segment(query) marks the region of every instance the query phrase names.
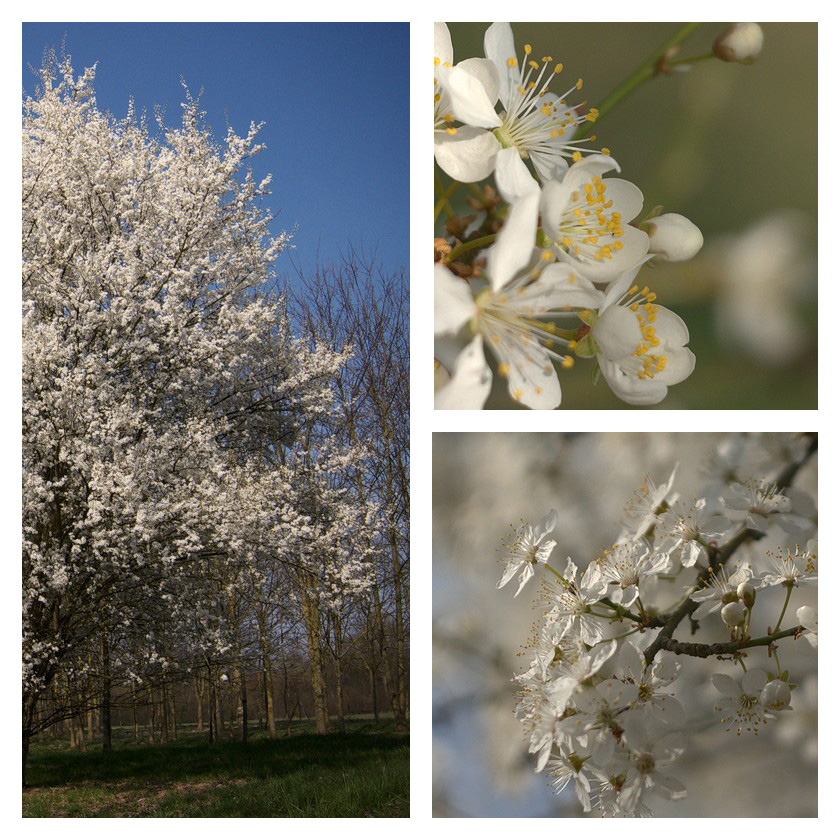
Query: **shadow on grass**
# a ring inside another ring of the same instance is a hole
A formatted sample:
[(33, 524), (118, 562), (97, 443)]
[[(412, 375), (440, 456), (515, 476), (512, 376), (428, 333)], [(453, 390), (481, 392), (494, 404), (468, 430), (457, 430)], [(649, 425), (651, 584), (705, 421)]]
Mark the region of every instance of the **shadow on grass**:
[(245, 744), (228, 740), (211, 746), (203, 735), (185, 734), (167, 746), (136, 745), (117, 739), (112, 754), (103, 754), (95, 744), (84, 754), (50, 742), (33, 745), (28, 776), (31, 787), (24, 794), (24, 816), (408, 816), (409, 737), (389, 727), (360, 726), (344, 734), (319, 735), (304, 733), (271, 740), (258, 733)]

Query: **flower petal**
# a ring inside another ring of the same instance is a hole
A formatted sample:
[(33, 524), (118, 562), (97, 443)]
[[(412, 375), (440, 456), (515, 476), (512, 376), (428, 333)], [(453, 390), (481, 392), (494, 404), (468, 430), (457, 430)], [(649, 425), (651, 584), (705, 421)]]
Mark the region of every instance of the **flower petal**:
[(470, 343), (462, 352), (457, 359), (449, 382), (435, 393), (435, 409), (481, 409), (486, 401), (492, 384), (492, 374), (485, 360), (481, 336), (475, 336)]
[(473, 297), (468, 284), (463, 280), (438, 263), (434, 270), (434, 329), (435, 335), (449, 334), (454, 335), (475, 313), (476, 309)]
[(515, 46), (512, 31), (509, 23), (499, 22), (493, 24), (485, 31), (484, 42), (484, 50), (486, 57), (492, 61), (499, 71), (499, 96), (506, 109), (510, 100), (511, 83), (509, 73), (508, 60), (512, 58), (516, 60)]
[(667, 385), (657, 378), (640, 378), (635, 375), (628, 375), (618, 364), (603, 357), (599, 356), (598, 361), (605, 379), (610, 388), (620, 399), (629, 404), (638, 405), (652, 405), (661, 402), (667, 394)]
[(539, 192), (539, 184), (534, 179), (518, 152), (514, 147), (501, 150), (497, 156), (495, 172), (495, 179), (498, 190), (504, 200), (511, 204), (523, 196), (533, 192)]
[(745, 693), (751, 695), (755, 695), (759, 694), (761, 690), (767, 683), (767, 675), (764, 669), (758, 668), (754, 668), (747, 671), (744, 675), (742, 682), (742, 687)]
[(455, 118), (468, 125), (486, 128), (493, 128), (502, 124), (489, 97), (482, 79), (470, 72), (469, 65), (465, 67), (466, 62), (462, 62), (447, 73), (438, 75), (441, 83), (449, 96), (452, 112)]
[(453, 51), (450, 33), (446, 24), (441, 22), (435, 22), (434, 27), (434, 57), (439, 60), (441, 64), (452, 64), (453, 60)]
[(498, 70), (494, 63), (485, 58), (470, 58), (459, 62), (456, 66), (465, 70), (478, 79), (484, 88), (488, 100), (494, 107), (498, 100), (500, 79)]
[(536, 235), (539, 194), (535, 192), (527, 195), (512, 204), (506, 221), (493, 246), (489, 249), (487, 271), (494, 291), (499, 291), (514, 277), (516, 273), (528, 264), (533, 253)]
[(724, 674), (712, 674), (711, 679), (716, 689), (723, 695), (729, 697), (736, 697), (740, 695), (740, 689), (738, 685), (731, 676)]
[(496, 155), (501, 148), (499, 142), (491, 132), (472, 126), (461, 126), (454, 135), (436, 132), (434, 150), (435, 160), (443, 171), (455, 180), (465, 183), (481, 181), (492, 173), (495, 165)]

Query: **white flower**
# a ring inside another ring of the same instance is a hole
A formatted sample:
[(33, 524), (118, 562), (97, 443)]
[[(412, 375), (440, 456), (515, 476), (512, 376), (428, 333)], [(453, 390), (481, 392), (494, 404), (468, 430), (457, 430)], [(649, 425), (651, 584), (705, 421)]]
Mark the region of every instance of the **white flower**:
[[(499, 146), (493, 135), (484, 129), (501, 124), (493, 106), (498, 92), (498, 76), (495, 66), (489, 60), (476, 58), (468, 59), (453, 67), (453, 52), (449, 30), (445, 23), (435, 23), (435, 114), (434, 125), (435, 159), (443, 171), (456, 180), (464, 182), (480, 181), (493, 171), (492, 156)], [(455, 121), (463, 121), (466, 125), (456, 128)]]
[[(531, 58), (532, 48), (526, 44), (522, 64), (517, 61), (512, 31), (508, 23), (494, 23), (485, 34), (485, 59), (474, 59), (459, 63), (452, 71), (439, 72), (444, 96), (448, 96), (451, 120), (443, 122), (445, 134), (455, 119), (467, 123), (436, 146), (436, 159), (448, 174), (460, 181), (476, 181), (492, 173), (504, 158), (500, 153), (510, 148), (520, 160), (530, 159), (543, 181), (562, 176), (568, 167), (565, 158), (580, 157), (580, 144), (589, 140), (574, 141), (571, 137), (579, 124), (597, 118), (595, 109), (579, 116), (576, 106), (566, 104), (566, 97), (583, 87), (581, 79), (560, 96), (548, 92), (548, 88), (555, 75), (562, 71), (562, 64), (554, 64), (552, 57)], [(504, 111), (491, 117), (487, 107), (494, 108), (499, 100)], [(487, 61), (494, 66), (491, 74), (486, 66), (474, 62)]]
[(760, 700), (761, 691), (767, 683), (767, 675), (762, 668), (755, 668), (747, 671), (744, 675), (740, 686), (732, 677), (722, 674), (712, 674), (712, 683), (723, 696), (715, 706), (715, 711), (723, 713), (722, 723), (727, 724), (726, 731), (735, 726), (737, 735), (745, 730), (757, 734), (759, 725), (767, 721), (766, 711)]
[(730, 603), (736, 601), (738, 597), (737, 592), (739, 585), (752, 580), (752, 571), (749, 564), (745, 563), (730, 573), (724, 568), (713, 573), (706, 587), (692, 594), (691, 598), (700, 605), (692, 614), (694, 619), (698, 621), (715, 611), (721, 609), (724, 603)]
[(651, 791), (666, 799), (675, 800), (684, 798), (687, 794), (685, 786), (676, 778), (662, 771), (684, 752), (686, 745), (684, 735), (675, 731), (660, 737), (644, 725), (644, 718), (632, 712), (622, 718), (625, 739), (630, 755), (630, 763), (618, 800), (619, 807), (626, 812), (635, 812), (644, 793)]
[(507, 584), (518, 571), (522, 569), (518, 588), (515, 596), (519, 594), (524, 586), (534, 573), (534, 566), (538, 563), (547, 563), (551, 553), (556, 545), (556, 541), (544, 539), (555, 528), (557, 520), (557, 512), (553, 509), (534, 526), (526, 524), (519, 529), (508, 549), (507, 566), (496, 588), (501, 588)]
[(818, 619), (817, 612), (814, 608), (807, 606), (803, 606), (798, 609), (796, 615), (800, 625), (806, 629), (803, 634), (815, 649), (818, 645)]
[(545, 181), (562, 174), (569, 167), (564, 158), (579, 154), (578, 144), (570, 138), (577, 126), (586, 121), (594, 121), (598, 113), (593, 109), (583, 115), (578, 115), (576, 107), (566, 104), (566, 98), (582, 87), (581, 79), (560, 96), (549, 93), (548, 88), (555, 74), (562, 72), (562, 64), (554, 64), (550, 56), (541, 57), (539, 63), (532, 57), (531, 45), (525, 45), (522, 63), (517, 60), (512, 31), (508, 23), (495, 23), (486, 30), (484, 42), (485, 54), (496, 66), (500, 80), (499, 99), (504, 110), (500, 115), (502, 122), (496, 134), (504, 148), (515, 147), (521, 158), (530, 158), (541, 178)]
[(734, 23), (717, 37), (713, 46), (713, 53), (723, 61), (749, 63), (755, 59), (763, 47), (763, 31), (758, 23)]
[(703, 236), (699, 228), (684, 216), (673, 213), (668, 213), (653, 218), (641, 225), (649, 237), (649, 251), (665, 261), (675, 262), (686, 261), (694, 257), (703, 245)]
[(614, 158), (603, 155), (594, 155), (572, 165), (561, 181), (552, 180), (543, 187), (541, 205), (542, 228), (559, 259), (573, 265), (595, 283), (608, 283), (641, 263), (648, 251), (648, 235), (629, 224), (642, 210), (644, 196), (636, 186), (622, 179), (601, 177), (605, 172), (621, 170)]
[(630, 766), (629, 757), (622, 756), (610, 763), (608, 771), (596, 766), (589, 767), (594, 779), (594, 788), (592, 792), (594, 804), (604, 816), (613, 817), (652, 817), (652, 811), (640, 801), (637, 805), (634, 812), (625, 812), (619, 804), (619, 797), (624, 785)]
[(816, 551), (802, 550), (796, 545), (793, 552), (789, 549), (778, 549), (776, 553), (766, 552), (771, 569), (760, 575), (760, 587), (779, 585), (789, 587), (816, 583), (818, 578), (816, 570)]
[(591, 335), (600, 368), (609, 386), (619, 398), (630, 404), (645, 405), (661, 402), (667, 394), (668, 387), (682, 381), (690, 375), (695, 365), (695, 355), (685, 346), (689, 339), (688, 329), (682, 319), (674, 313), (654, 303), (657, 296), (646, 287), (640, 289), (636, 284), (627, 289), (634, 272), (609, 287), (592, 326)]
[(554, 793), (559, 794), (564, 790), (570, 781), (574, 779), (576, 793), (585, 813), (591, 811), (590, 792), (590, 783), (583, 771), (585, 761), (573, 752), (567, 755), (560, 755), (549, 760), (547, 766), (547, 772), (551, 779), (550, 785)]
[(587, 734), (586, 749), (597, 764), (604, 765), (612, 758), (616, 748), (616, 732), (622, 729), (623, 715), (636, 698), (635, 687), (613, 678), (609, 678), (594, 686), (585, 688), (576, 698), (576, 705), (578, 710), (579, 726), (583, 728)]
[[(487, 252), (487, 283), (474, 296), (468, 285), (441, 265), (435, 265), (435, 336), (452, 339), (466, 325), (482, 339), (499, 361), (499, 374), (507, 378), (510, 397), (533, 409), (555, 409), (561, 400), (561, 390), (553, 360), (566, 367), (572, 366), (573, 358), (553, 350), (554, 346), (568, 346), (569, 342), (558, 335), (552, 323), (544, 323), (545, 319), (568, 316), (574, 307), (588, 307), (599, 303), (603, 295), (588, 280), (576, 274), (567, 266), (558, 264), (531, 266), (536, 233), (538, 194), (531, 194), (512, 205), (506, 222), (495, 243)], [(489, 373), (489, 367), (482, 367), (476, 350), (470, 369), (471, 381), (486, 387), (485, 370)], [(449, 407), (476, 407), (472, 405), (457, 405), (457, 397), (447, 400)], [(470, 391), (474, 403), (477, 388)]]
[(619, 664), (624, 673), (624, 679), (636, 686), (638, 694), (636, 703), (656, 720), (669, 725), (680, 726), (685, 722), (685, 712), (682, 704), (670, 695), (661, 691), (676, 680), (680, 671), (680, 664), (675, 654), (660, 650), (651, 668), (646, 668), (643, 654), (630, 642), (624, 644), (619, 655)]
[(661, 514), (660, 523), (656, 528), (657, 547), (671, 556), (676, 555), (683, 567), (695, 566), (698, 561), (706, 561), (708, 557), (707, 544), (712, 540), (719, 540), (731, 525), (728, 519), (707, 509), (705, 499), (698, 499), (687, 509), (683, 506), (675, 506)]
[(645, 578), (664, 572), (670, 567), (670, 561), (667, 554), (653, 553), (648, 545), (641, 541), (617, 544), (610, 549), (605, 549), (602, 556), (592, 563), (597, 576), (606, 585), (608, 597), (617, 604), (628, 607), (639, 597), (639, 586)]
[(550, 609), (547, 618), (556, 622), (564, 633), (576, 633), (587, 645), (595, 645), (602, 639), (604, 629), (598, 618), (590, 614), (590, 606), (595, 603), (602, 597), (604, 589), (593, 563), (589, 567), (581, 580), (577, 581), (578, 569), (569, 557), (563, 575), (563, 579), (557, 588), (549, 594)]
[(649, 475), (645, 476), (643, 483), (626, 506), (622, 523), (625, 529), (625, 537), (631, 540), (637, 540), (644, 536), (659, 520), (660, 515), (678, 500), (679, 494), (672, 490), (679, 464), (676, 464), (666, 483), (656, 486)]
[(735, 519), (743, 522), (749, 528), (760, 531), (767, 531), (771, 524), (777, 524), (789, 533), (801, 533), (812, 528), (809, 517), (813, 516), (815, 509), (813, 502), (809, 495), (795, 488), (787, 488), (783, 494), (775, 484), (762, 483), (754, 480), (744, 484), (733, 483), (720, 499)]
[(606, 661), (612, 657), (618, 645), (618, 641), (613, 640), (595, 648), (590, 652), (580, 653), (576, 658), (565, 661), (559, 661), (551, 672), (551, 681), (546, 690), (546, 695), (554, 704), (557, 711), (561, 713), (566, 707), (568, 701), (584, 682), (588, 680), (599, 671)]

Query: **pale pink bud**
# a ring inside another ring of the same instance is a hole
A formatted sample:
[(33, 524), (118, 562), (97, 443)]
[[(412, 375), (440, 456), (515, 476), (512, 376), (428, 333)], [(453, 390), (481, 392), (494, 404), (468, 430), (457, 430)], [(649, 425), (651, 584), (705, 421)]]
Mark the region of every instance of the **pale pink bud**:
[(739, 597), (747, 607), (752, 607), (755, 602), (756, 592), (755, 587), (745, 581), (739, 585), (737, 589), (737, 593)]
[(725, 624), (731, 627), (740, 625), (744, 622), (746, 614), (746, 609), (742, 603), (738, 602), (732, 602), (723, 606), (721, 612), (721, 616)]
[(790, 708), (791, 691), (787, 683), (779, 679), (775, 679), (768, 683), (761, 691), (760, 700), (762, 704), (766, 709), (773, 710), (784, 710)]
[(763, 44), (763, 31), (757, 23), (735, 23), (718, 36), (713, 45), (713, 53), (723, 61), (732, 62), (752, 62), (761, 51)]
[(643, 225), (650, 239), (649, 251), (666, 261), (677, 262), (689, 260), (695, 256), (702, 246), (704, 241), (702, 234), (698, 227), (685, 217), (679, 214), (669, 213), (653, 218)]

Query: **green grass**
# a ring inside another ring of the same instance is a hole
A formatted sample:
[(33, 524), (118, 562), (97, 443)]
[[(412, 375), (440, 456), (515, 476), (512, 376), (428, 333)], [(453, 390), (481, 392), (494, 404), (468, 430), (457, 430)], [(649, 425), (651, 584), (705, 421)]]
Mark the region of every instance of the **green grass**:
[(297, 723), (290, 738), (284, 735), (271, 742), (261, 731), (252, 734), (247, 745), (227, 740), (212, 746), (192, 729), (180, 730), (178, 739), (167, 746), (133, 745), (128, 732), (115, 732), (114, 752), (105, 755), (98, 744), (90, 745), (86, 754), (69, 748), (64, 741), (42, 741), (33, 743), (28, 764), (28, 786), (23, 795), (23, 817), (407, 817), (409, 813), (409, 735), (397, 733), (392, 724), (355, 719), (349, 722), (346, 734), (317, 735), (308, 727)]

